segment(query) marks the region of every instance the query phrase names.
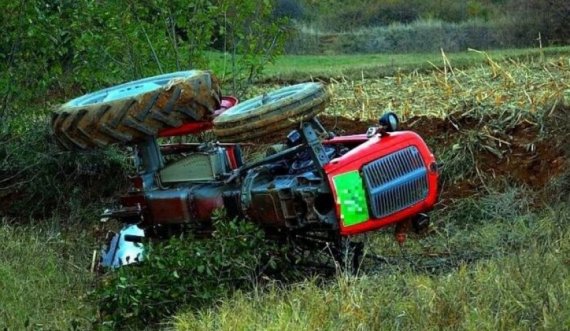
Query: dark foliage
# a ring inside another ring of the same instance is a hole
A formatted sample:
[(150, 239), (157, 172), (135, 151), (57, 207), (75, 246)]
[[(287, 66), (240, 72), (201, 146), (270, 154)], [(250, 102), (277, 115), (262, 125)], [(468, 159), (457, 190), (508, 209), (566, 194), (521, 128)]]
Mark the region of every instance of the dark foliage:
[(51, 138), (46, 122), (38, 121), (17, 134), (6, 134), (0, 138), (4, 143), (0, 144), (0, 215), (24, 219), (31, 217), (48, 217), (57, 213), (67, 219), (82, 220), (85, 207), (112, 195), (126, 183), (127, 164), (125, 156), (120, 150), (112, 148), (107, 150), (82, 153), (61, 150)]
[(271, 243), (265, 240), (263, 233), (253, 223), (225, 220), (221, 217), (215, 224), (216, 229), (211, 240), (199, 240), (190, 236), (184, 236), (161, 243), (151, 245), (143, 263), (122, 268), (107, 275), (94, 297), (99, 302), (104, 325), (140, 327), (157, 322), (183, 308), (199, 308), (213, 303), (225, 297), (236, 289), (251, 288), (255, 283), (259, 272), (276, 262), (267, 254), (275, 250)]
[(273, 15), (280, 18), (285, 17), (297, 20), (303, 19), (305, 16), (305, 10), (299, 2), (295, 0), (277, 0), (273, 11)]

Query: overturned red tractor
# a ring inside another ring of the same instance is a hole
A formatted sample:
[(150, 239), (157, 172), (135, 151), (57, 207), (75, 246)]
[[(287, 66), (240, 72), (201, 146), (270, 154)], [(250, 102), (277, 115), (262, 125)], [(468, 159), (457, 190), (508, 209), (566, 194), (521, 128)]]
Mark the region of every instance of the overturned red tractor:
[[(134, 157), (138, 171), (127, 194), (121, 197), (116, 207), (105, 212), (104, 218), (116, 218), (127, 226), (113, 238), (104, 252), (102, 261), (104, 266), (119, 266), (143, 259), (142, 238), (175, 233), (183, 228), (198, 233), (211, 231), (213, 211), (223, 208), (228, 216), (252, 221), (264, 228), (269, 234), (330, 245), (340, 250), (350, 236), (396, 224), (398, 234), (410, 226), (418, 229), (426, 226), (429, 219), (424, 213), (432, 209), (438, 194), (438, 168), (435, 158), (421, 137), (411, 131), (397, 131), (398, 119), (394, 113), (385, 114), (376, 126), (361, 135), (337, 136), (323, 127), (315, 116), (324, 109), (329, 97), (324, 87), (317, 83), (307, 83), (286, 87), (240, 103), (234, 98), (221, 96), (215, 79), (207, 72), (191, 71), (158, 76), (117, 86), (80, 97), (64, 105), (54, 116), (52, 124), (56, 138), (67, 148), (87, 148), (117, 143), (135, 143)], [(264, 158), (244, 164), (240, 143), (258, 139), (290, 127), (294, 129), (279, 144), (272, 146)], [(212, 128), (215, 136), (211, 141), (196, 143), (181, 142), (159, 144), (157, 139), (194, 134)]]

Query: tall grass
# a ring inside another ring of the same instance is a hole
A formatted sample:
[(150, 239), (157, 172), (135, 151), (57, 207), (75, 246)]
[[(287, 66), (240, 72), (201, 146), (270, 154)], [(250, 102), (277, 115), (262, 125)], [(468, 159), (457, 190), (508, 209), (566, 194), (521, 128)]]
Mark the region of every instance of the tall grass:
[(314, 281), (300, 284), (287, 291), (273, 287), (261, 293), (240, 293), (230, 301), (222, 304), (219, 309), (206, 311), (199, 314), (187, 314), (176, 317), (175, 329), (180, 330), (456, 330), (562, 330), (570, 326), (570, 308), (568, 304), (570, 274), (567, 267), (559, 266), (565, 261), (560, 253), (531, 252), (512, 257), (482, 262), (470, 267), (462, 267), (449, 274), (431, 277), (406, 271), (387, 275), (366, 277), (355, 279), (338, 278), (332, 285), (323, 288)]
[[(452, 330), (561, 330), (570, 327), (570, 270), (568, 257), (570, 253), (570, 230), (567, 223), (570, 218), (570, 210), (565, 206), (536, 214), (529, 213), (526, 204), (516, 208), (508, 208), (509, 203), (516, 203), (522, 191), (507, 192), (474, 201), (469, 209), (463, 202), (439, 216), (445, 218), (436, 228), (436, 234), (419, 241), (407, 251), (407, 260), (403, 256), (373, 272), (364, 273), (358, 278), (342, 275), (329, 282), (314, 279), (284, 287), (277, 284), (249, 293), (238, 293), (215, 308), (181, 314), (175, 317), (172, 325), (175, 330), (427, 330), (435, 329)], [(368, 244), (387, 254), (394, 254), (397, 250), (387, 248), (387, 242), (383, 239)], [(463, 259), (452, 260), (457, 255), (464, 255)], [(375, 237), (389, 236), (376, 233)], [(464, 218), (472, 214), (472, 219)]]
[(94, 316), (95, 308), (82, 299), (90, 288), (93, 279), (89, 272), (90, 252), (89, 245), (85, 245), (85, 235), (78, 231), (72, 235), (65, 235), (55, 229), (49, 229), (45, 227), (33, 226), (18, 227), (0, 223), (0, 330), (56, 330), (89, 329)]

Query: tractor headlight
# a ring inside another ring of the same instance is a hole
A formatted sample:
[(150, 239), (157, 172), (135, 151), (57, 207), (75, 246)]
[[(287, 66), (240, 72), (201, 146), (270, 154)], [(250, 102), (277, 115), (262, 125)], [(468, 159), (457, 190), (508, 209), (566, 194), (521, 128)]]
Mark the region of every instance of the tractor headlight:
[(383, 127), (386, 132), (393, 132), (398, 130), (399, 126), (399, 120), (396, 114), (392, 112), (389, 112), (385, 114), (379, 119), (379, 124)]

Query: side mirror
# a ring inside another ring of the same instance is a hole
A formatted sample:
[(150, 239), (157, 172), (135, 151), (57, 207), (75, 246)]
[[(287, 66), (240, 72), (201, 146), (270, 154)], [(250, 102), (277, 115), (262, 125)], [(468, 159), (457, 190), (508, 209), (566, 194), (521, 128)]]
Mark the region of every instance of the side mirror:
[(396, 114), (392, 112), (389, 112), (385, 114), (379, 119), (379, 123), (382, 128), (385, 132), (393, 132), (398, 130), (399, 126), (399, 120)]

